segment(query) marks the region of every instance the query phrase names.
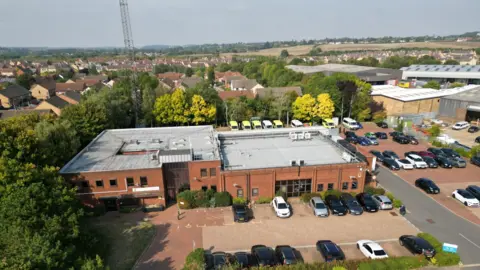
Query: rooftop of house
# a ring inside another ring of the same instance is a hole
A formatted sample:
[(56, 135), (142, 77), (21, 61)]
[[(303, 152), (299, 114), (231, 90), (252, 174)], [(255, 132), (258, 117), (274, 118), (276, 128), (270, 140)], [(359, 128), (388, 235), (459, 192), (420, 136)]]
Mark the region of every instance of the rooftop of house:
[[(359, 162), (355, 155), (354, 155), (344, 148), (326, 136), (330, 133), (326, 128), (320, 127), (306, 127), (304, 128), (288, 128), (246, 131), (230, 132), (219, 132), (217, 136), (220, 142), (220, 152), (222, 156), (224, 170), (238, 170), (283, 167), (291, 166), (291, 161), (303, 160), (306, 166), (329, 164), (340, 164), (352, 162)], [(291, 132), (298, 134), (310, 133), (311, 139), (301, 139), (293, 140), (290, 136)]]
[(250, 90), (257, 85), (258, 85), (258, 82), (254, 79), (241, 79), (239, 80), (232, 80), (231, 83), (230, 87), (233, 89), (234, 88), (243, 88), (246, 90)]
[(61, 169), (60, 173), (67, 174), (85, 172), (108, 171), (143, 169), (157, 168), (162, 167), (162, 163), (183, 162), (194, 160), (218, 160), (219, 156), (218, 147), (214, 135), (214, 130), (212, 126), (190, 126), (186, 127), (171, 127), (106, 130), (100, 134), (86, 147)]
[(441, 90), (426, 88), (402, 88), (397, 86), (387, 85), (376, 85), (372, 87), (371, 96), (383, 96), (405, 102), (426, 99), (437, 98), (456, 94), (470, 90), (480, 88), (480, 86), (476, 85), (466, 85), (466, 86), (448, 89), (439, 89)]
[(36, 78), (35, 79), (35, 84), (36, 84), (40, 85), (46, 89), (51, 90), (55, 90), (56, 86), (56, 81), (51, 77), (38, 77)]
[(59, 109), (62, 109), (67, 106), (71, 104), (69, 103), (63, 99), (58, 96), (54, 96), (46, 100), (42, 101), (50, 104), (55, 107)]
[(248, 98), (254, 98), (252, 91), (248, 90), (241, 90), (237, 91), (219, 91), (218, 94), (221, 99), (225, 101), (226, 100), (233, 98), (244, 96)]
[(78, 102), (82, 101), (81, 100), (81, 96), (82, 96), (80, 93), (71, 91), (69, 91), (64, 94), (64, 95)]
[(49, 109), (42, 110), (30, 109), (26, 109), (22, 110), (0, 110), (0, 120), (8, 119), (9, 118), (18, 116), (22, 115), (31, 114), (44, 114), (51, 113), (53, 112)]
[(2, 90), (0, 90), (0, 95), (2, 95), (8, 98), (13, 98), (25, 96), (30, 94), (30, 91), (19, 85), (15, 84), (11, 85), (9, 85), (9, 86)]
[(56, 92), (76, 91), (81, 91), (85, 90), (85, 83), (80, 81), (81, 82), (69, 83), (57, 83), (56, 86)]
[(188, 77), (190, 78), (185, 78), (181, 79), (181, 84), (187, 87), (188, 88), (192, 88), (196, 86), (196, 85), (202, 81), (202, 79), (197, 77)]

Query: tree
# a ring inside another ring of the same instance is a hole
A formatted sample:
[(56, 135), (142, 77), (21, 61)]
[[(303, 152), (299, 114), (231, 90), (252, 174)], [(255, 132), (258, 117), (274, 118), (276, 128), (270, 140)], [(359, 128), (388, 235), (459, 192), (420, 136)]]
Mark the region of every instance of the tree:
[(212, 86), (213, 86), (215, 82), (215, 74), (214, 67), (209, 67), (207, 70), (207, 80), (211, 87)]
[(290, 61), (289, 65), (297, 65), (305, 62), (301, 59), (299, 58), (295, 58)]
[(99, 73), (95, 65), (90, 65), (89, 70), (88, 68), (89, 72), (89, 75), (98, 75)]
[(172, 93), (171, 98), (173, 114), (173, 122), (177, 124), (178, 125), (183, 125), (188, 123), (188, 120), (187, 115), (188, 117), (187, 103), (184, 91), (180, 89), (177, 89)]
[(306, 94), (301, 97), (297, 97), (295, 101), (293, 102), (292, 107), (293, 115), (295, 119), (298, 119), (304, 121), (308, 121), (308, 122), (312, 121), (315, 116), (315, 102), (316, 104), (315, 98), (313, 98), (310, 94)]
[(455, 82), (449, 85), (451, 86), (448, 87), (453, 88), (462, 87), (466, 85), (463, 83), (457, 82)]
[(317, 103), (314, 109), (315, 109), (315, 116), (316, 116), (321, 119), (327, 119), (332, 118), (333, 113), (335, 109), (334, 107), (334, 103), (331, 99), (329, 94), (325, 93), (324, 93), (317, 96)]
[(285, 50), (282, 50), (280, 54), (280, 58), (287, 58), (289, 56), (289, 52), (288, 51), (284, 49)]
[(144, 123), (147, 125), (154, 126), (154, 121), (155, 119), (153, 111), (154, 111), (156, 98), (156, 91), (148, 86), (147, 88), (143, 89), (142, 94), (142, 112)]
[(477, 56), (480, 56), (480, 48), (476, 48), (475, 51)]
[(193, 69), (191, 68), (187, 68), (185, 72), (186, 77), (191, 77), (194, 73)]
[(443, 64), (446, 65), (460, 65), (460, 64), (457, 60), (451, 59), (446, 60)]
[(439, 82), (435, 81), (432, 80), (432, 81), (427, 82), (424, 86), (423, 84), (423, 88), (428, 88), (435, 89), (439, 90), (441, 86)]
[(433, 126), (428, 129), (428, 134), (429, 132), (430, 136), (435, 138), (439, 136), (441, 132), (441, 130), (439, 126), (437, 125), (431, 125)]
[(23, 74), (18, 76), (16, 79), (17, 84), (23, 87), (28, 90), (30, 90), (30, 88), (34, 81), (34, 79), (31, 74), (27, 73), (25, 73)]
[(371, 88), (372, 88), (370, 84), (360, 80), (356, 78), (355, 85), (357, 88), (356, 92), (351, 96), (350, 105), (349, 116), (354, 118), (360, 121), (365, 121), (366, 119), (370, 119), (371, 110), (369, 105), (372, 101), (372, 97), (370, 96)]
[(192, 98), (192, 104), (189, 110), (190, 116), (191, 118), (191, 122), (197, 125), (205, 123), (210, 123), (214, 120), (216, 113), (216, 109), (214, 105), (208, 105), (203, 98), (199, 95), (194, 95)]
[(172, 99), (171, 94), (164, 94), (156, 99), (155, 105), (153, 113), (157, 122), (158, 123), (162, 125), (169, 125), (173, 123), (174, 121), (173, 112)]

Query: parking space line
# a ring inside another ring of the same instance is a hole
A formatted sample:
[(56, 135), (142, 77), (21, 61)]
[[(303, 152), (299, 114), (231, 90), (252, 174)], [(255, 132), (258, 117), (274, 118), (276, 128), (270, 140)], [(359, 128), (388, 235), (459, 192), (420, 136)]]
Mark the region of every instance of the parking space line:
[(234, 225), (236, 224), (234, 223), (223, 223), (223, 225), (227, 226)]
[(459, 235), (469, 242), (476, 247), (480, 249), (480, 246), (475, 243), (463, 235), (464, 234), (459, 233)]
[(202, 228), (206, 227), (206, 224), (202, 225), (204, 226), (200, 225), (200, 227), (197, 223), (196, 226), (198, 228)]

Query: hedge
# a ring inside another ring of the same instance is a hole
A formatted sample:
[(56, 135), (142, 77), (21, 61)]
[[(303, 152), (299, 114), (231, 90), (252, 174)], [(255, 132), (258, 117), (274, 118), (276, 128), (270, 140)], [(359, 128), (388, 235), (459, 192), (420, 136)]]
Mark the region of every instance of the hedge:
[[(217, 193), (213, 190), (209, 190), (205, 191), (201, 190), (185, 190), (177, 194), (177, 200), (181, 209), (191, 209), (199, 207), (204, 207), (227, 206), (232, 204), (231, 195), (226, 192), (219, 192)], [(221, 195), (225, 193), (229, 194), (227, 199), (227, 195)]]
[(321, 194), (319, 193), (305, 193), (301, 195), (300, 200), (305, 203), (307, 203), (312, 199), (310, 198), (317, 197), (321, 197)]
[(365, 186), (364, 191), (366, 193), (373, 195), (385, 195), (385, 189), (381, 188), (374, 188), (369, 186)]
[(248, 201), (244, 198), (233, 198), (233, 204), (246, 204), (247, 202)]
[(200, 248), (197, 248), (188, 254), (186, 258), (185, 264), (183, 268), (183, 270), (203, 270), (205, 267), (205, 255), (204, 249)]
[(269, 204), (273, 199), (274, 198), (268, 197), (260, 197), (254, 202), (257, 204)]
[(401, 200), (395, 198), (393, 194), (389, 192), (385, 193), (385, 194), (392, 202), (394, 208), (400, 208), (403, 204)]
[(389, 269), (414, 269), (423, 267), (429, 264), (428, 260), (423, 256), (416, 256), (412, 257), (392, 257), (384, 259), (378, 260), (371, 260), (359, 263), (358, 268), (359, 270), (382, 269), (388, 270)]
[(460, 257), (458, 254), (445, 252), (442, 249), (443, 244), (430, 234), (426, 233), (418, 233), (417, 236), (424, 239), (430, 243), (434, 248), (436, 252), (436, 256), (432, 259), (432, 263), (433, 263), (438, 266), (449, 266), (458, 265), (460, 262)]
[(232, 198), (229, 192), (218, 192), (214, 194), (215, 202), (215, 206), (217, 207), (221, 207), (230, 206), (232, 203)]

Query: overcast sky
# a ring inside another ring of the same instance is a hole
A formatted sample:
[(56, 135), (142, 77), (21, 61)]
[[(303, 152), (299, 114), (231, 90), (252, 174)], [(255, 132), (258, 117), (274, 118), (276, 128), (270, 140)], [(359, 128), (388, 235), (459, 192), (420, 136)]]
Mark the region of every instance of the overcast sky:
[[(480, 0), (287, 0), (238, 0), (234, 1), (216, 0), (129, 0), (129, 7), (135, 46), (158, 44), (177, 45), (211, 43), (222, 43), (342, 37), (432, 35), (446, 35), (480, 30)], [(118, 0), (0, 0), (0, 46), (41, 47), (39, 46), (64, 47), (123, 46), (122, 32)]]

